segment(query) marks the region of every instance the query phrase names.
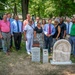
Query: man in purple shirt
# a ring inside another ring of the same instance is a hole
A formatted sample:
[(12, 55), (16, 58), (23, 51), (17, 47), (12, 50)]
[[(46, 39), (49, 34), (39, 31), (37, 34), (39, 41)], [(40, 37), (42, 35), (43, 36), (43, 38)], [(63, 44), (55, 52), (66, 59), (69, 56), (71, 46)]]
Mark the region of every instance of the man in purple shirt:
[(51, 46), (53, 41), (52, 34), (53, 36), (55, 32), (55, 28), (54, 25), (51, 24), (52, 20), (50, 19), (49, 18), (48, 23), (47, 25), (46, 23), (43, 30), (44, 34), (45, 45), (46, 47), (44, 48), (48, 49), (49, 54), (51, 51)]

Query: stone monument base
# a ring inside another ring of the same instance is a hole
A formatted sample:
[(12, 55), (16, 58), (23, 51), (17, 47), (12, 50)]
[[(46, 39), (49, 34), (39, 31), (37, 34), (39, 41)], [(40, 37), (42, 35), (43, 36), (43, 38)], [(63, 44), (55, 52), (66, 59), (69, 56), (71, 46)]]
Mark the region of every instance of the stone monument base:
[(52, 60), (50, 60), (50, 63), (54, 65), (68, 65), (72, 64), (72, 61), (64, 62), (55, 62)]

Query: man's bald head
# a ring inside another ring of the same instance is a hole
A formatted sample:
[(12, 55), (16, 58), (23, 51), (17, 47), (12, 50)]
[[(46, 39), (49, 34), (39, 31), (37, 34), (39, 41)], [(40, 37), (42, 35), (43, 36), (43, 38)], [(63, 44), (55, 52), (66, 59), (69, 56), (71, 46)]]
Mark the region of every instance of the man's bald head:
[(7, 21), (7, 15), (5, 15), (7, 14), (3, 15), (3, 20), (6, 21)]

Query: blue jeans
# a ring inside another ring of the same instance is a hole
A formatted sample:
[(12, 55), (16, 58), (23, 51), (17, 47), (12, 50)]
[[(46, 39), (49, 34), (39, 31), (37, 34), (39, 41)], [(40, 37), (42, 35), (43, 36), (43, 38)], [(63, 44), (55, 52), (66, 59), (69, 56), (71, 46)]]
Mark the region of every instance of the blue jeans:
[(69, 41), (71, 45), (71, 52), (74, 56), (75, 54), (75, 36), (70, 36)]

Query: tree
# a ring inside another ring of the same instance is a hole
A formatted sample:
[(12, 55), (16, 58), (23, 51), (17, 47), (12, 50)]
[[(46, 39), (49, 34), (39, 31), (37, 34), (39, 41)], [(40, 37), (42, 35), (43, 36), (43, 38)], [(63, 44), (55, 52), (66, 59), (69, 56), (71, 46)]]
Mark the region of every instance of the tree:
[(13, 14), (13, 17), (19, 13), (19, 14), (22, 13), (21, 10), (22, 12), (21, 7), (21, 0), (7, 0), (6, 3), (7, 5), (6, 12), (9, 12)]
[(0, 0), (0, 11), (2, 11), (6, 8), (3, 8), (7, 5), (4, 3), (8, 0)]
[(30, 0), (29, 5), (29, 13), (33, 15), (41, 17), (41, 18), (48, 17), (54, 13), (52, 12), (56, 9), (54, 8), (53, 7), (53, 2), (52, 4), (50, 0)]
[(74, 14), (75, 7), (74, 9), (75, 5), (74, 0), (51, 0), (51, 1), (54, 5), (55, 10), (54, 14), (57, 16), (70, 16)]
[[(26, 17), (27, 13), (31, 13), (29, 14), (36, 16), (34, 17), (38, 16), (42, 18), (46, 17), (61, 16), (70, 16), (74, 14), (75, 14), (74, 11), (75, 13), (75, 7), (74, 9), (75, 5), (74, 0), (14, 0), (16, 1), (12, 0), (0, 0), (2, 1), (6, 1), (7, 7), (6, 11), (11, 11), (9, 12), (14, 13), (13, 9), (14, 11), (14, 5), (16, 7), (15, 11), (16, 15), (18, 12), (19, 14), (22, 13), (23, 19), (23, 20), (27, 18)], [(16, 11), (17, 9), (17, 13)]]
[(22, 8), (22, 12), (23, 20), (26, 19), (26, 15), (28, 14), (28, 8), (29, 0), (21, 0)]
[(75, 14), (74, 11), (75, 11), (75, 7), (74, 9), (75, 5), (74, 0), (30, 0), (29, 9), (29, 11), (30, 13), (36, 15), (34, 16), (46, 17), (59, 16), (70, 16), (74, 14)]

